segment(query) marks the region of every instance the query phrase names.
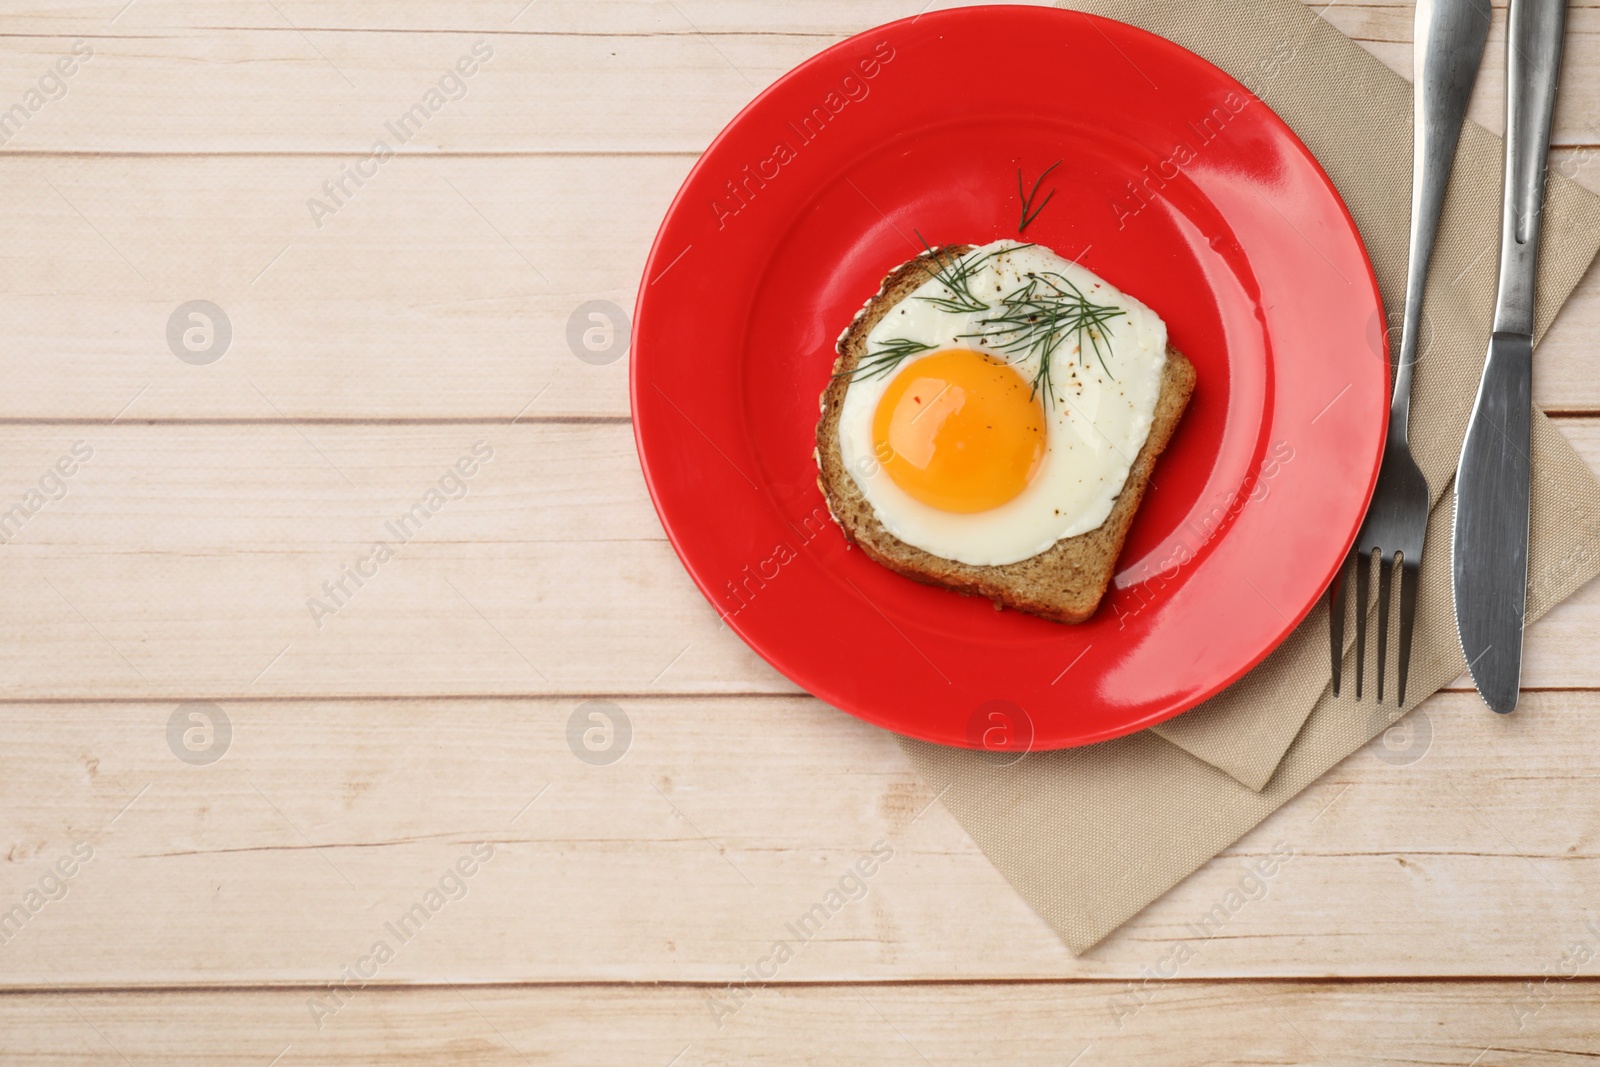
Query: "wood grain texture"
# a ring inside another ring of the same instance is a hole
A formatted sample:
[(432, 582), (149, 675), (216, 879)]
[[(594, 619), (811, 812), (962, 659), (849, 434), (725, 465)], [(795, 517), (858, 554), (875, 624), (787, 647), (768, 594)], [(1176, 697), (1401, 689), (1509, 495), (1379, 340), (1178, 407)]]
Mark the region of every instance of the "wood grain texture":
[(1444, 983), (1170, 983), (1118, 1029), (1112, 1007), (1123, 983), (764, 987), (718, 1029), (706, 988), (535, 987), (479, 989), (461, 986), (356, 992), (318, 1031), (307, 1004), (311, 991), (189, 991), (160, 994), (46, 994), (0, 999), (0, 1054), (9, 1064), (248, 1063), (293, 1065), (406, 1064), (421, 1067), (523, 1067), (530, 1065), (691, 1065), (749, 1063), (926, 1065), (931, 1064), (1194, 1064), (1200, 1047), (1206, 1064), (1473, 1064), (1477, 1067), (1582, 1062), (1600, 1050), (1595, 1027), (1600, 991), (1592, 980), (1557, 980), (1530, 993), (1522, 982)]
[[(9, 565), (0, 572), (0, 683), (9, 699), (232, 698), (632, 693), (795, 693), (797, 689), (741, 643), (693, 584), (661, 531), (638, 472), (630, 427), (623, 424), (363, 425), (262, 423), (0, 427), (0, 528)], [(1523, 680), (1532, 687), (1600, 686), (1591, 638), (1600, 624), (1600, 587), (1591, 585), (1531, 630)], [(66, 495), (31, 514), (6, 510), (27, 503), (76, 444), (94, 454), (59, 485)], [(1600, 467), (1600, 420), (1581, 418), (1559, 423), (1591, 462)], [(494, 452), (469, 479), (449, 472), (476, 448)], [(374, 553), (379, 541), (394, 551), (386, 561)]]
[[(891, 0), (780, 5), (698, 0), (606, 3), (488, 0), (452, 5), (416, 0), (395, 4), (286, 2), (249, 7), (220, 0), (143, 0), (63, 3), (25, 3), (8, 20), (0, 54), (20, 93), (80, 37), (95, 53), (63, 98), (47, 106), (14, 141), (15, 148), (50, 151), (362, 151), (476, 40), (487, 41), (494, 54), (464, 99), (436, 117), (411, 149), (480, 151), (699, 151), (749, 98), (789, 69), (828, 45), (879, 24), (917, 14), (919, 5)], [(1553, 135), (1556, 144), (1600, 144), (1600, 11), (1578, 4), (1569, 15), (1561, 100)], [(1316, 5), (1324, 18), (1409, 78), (1412, 5), (1390, 2)], [(1503, 128), (1504, 3), (1497, 3), (1488, 56), (1471, 115), (1490, 129)]]
[[(695, 159), (691, 156), (425, 157), (392, 159), (333, 215), (314, 220), (305, 205), (349, 158), (317, 154), (284, 156), (16, 157), (6, 170), (17, 199), (0, 224), (0, 318), (11, 339), (3, 355), (8, 387), (0, 397), (0, 420), (389, 419), (487, 419), (628, 416), (627, 362), (619, 339), (604, 365), (582, 361), (569, 341), (569, 325), (587, 301), (609, 300), (627, 317), (657, 223)], [(1592, 339), (1600, 329), (1600, 270), (1591, 269), (1539, 348), (1536, 399), (1552, 411), (1600, 411)], [(168, 321), (180, 305), (196, 298), (219, 304), (232, 324), (232, 343), (216, 362), (198, 367), (178, 359), (168, 345)], [(1557, 156), (1558, 164), (1600, 188), (1587, 148)]]
[[(319, 155), (306, 157), (16, 158), (7, 170), (21, 200), (0, 226), (0, 317), (13, 339), (4, 356), (11, 387), (0, 401), (0, 418), (135, 419), (490, 418), (627, 415), (626, 323), (608, 364), (584, 363), (568, 344), (568, 323), (581, 303), (602, 298), (628, 310), (657, 224), (693, 157), (395, 159), (318, 229), (304, 203), (346, 160)], [(167, 327), (176, 307), (197, 298), (222, 307), (232, 324), (232, 343), (214, 363), (198, 367), (178, 359), (168, 345)]]
[[(0, 1015), (3, 1064), (384, 1064), (1041, 1063), (1296, 1063), (1566, 1064), (1600, 1055), (1600, 916), (1595, 915), (1600, 588), (1585, 589), (1530, 631), (1525, 704), (1513, 720), (1489, 716), (1470, 692), (1449, 692), (1335, 770), (1080, 960), (1069, 955), (917, 779), (889, 736), (802, 695), (722, 627), (665, 542), (640, 480), (628, 422), (627, 361), (584, 363), (569, 346), (569, 320), (590, 299), (629, 308), (656, 224), (704, 145), (762, 87), (825, 46), (919, 7), (903, 0), (785, 4), (715, 0), (274, 0), (21, 0), (0, 19), (0, 112), (21, 99), (81, 39), (95, 54), (0, 150), (12, 195), (0, 227), (0, 553)], [(1541, 346), (1535, 392), (1590, 463), (1600, 469), (1600, 272), (1591, 270)], [(1574, 4), (1552, 165), (1600, 190), (1600, 11)], [(494, 54), (358, 193), (318, 220), (306, 204), (480, 41)], [(1343, 1), (1316, 9), (1395, 70), (1410, 74), (1410, 0)], [(307, 604), (432, 488), (445, 500), (320, 626)], [(235, 329), (227, 355), (206, 367), (177, 360), (165, 336), (173, 309), (197, 297), (221, 304)], [(217, 701), (232, 730), (225, 756), (204, 766), (182, 743), (188, 700)], [(1500, 2), (1472, 117), (1501, 128), (1504, 4)], [(616, 763), (581, 760), (594, 699), (632, 732)], [(396, 949), (367, 986), (331, 990), (381, 939)], [(457, 488), (445, 475), (480, 442), (495, 453)], [(1277, 846), (1294, 852), (1257, 890), (1245, 873)], [(895, 851), (859, 884), (843, 878), (875, 845)], [(748, 989), (745, 969), (767, 967), (779, 939), (798, 951)], [(801, 942), (788, 928), (821, 904), (827, 918)]]
[[(1593, 823), (1600, 783), (1589, 767), (1600, 694), (1530, 693), (1514, 721), (1488, 715), (1473, 694), (1442, 693), (1396, 733), (1362, 750), (1088, 954), (1076, 960), (1006, 884), (911, 770), (891, 737), (808, 698), (616, 698), (606, 714), (632, 728), (616, 762), (593, 766), (574, 755), (568, 725), (594, 726), (581, 698), (484, 701), (223, 702), (232, 736), (220, 761), (199, 767), (178, 759), (168, 739), (173, 703), (11, 704), (0, 719), (0, 747), (30, 773), (0, 781), (6, 824), (0, 847), (0, 921), (81, 840), (94, 850), (57, 898), (0, 934), (0, 987), (15, 988), (319, 984), (386, 942), (396, 952), (374, 982), (733, 981), (788, 942), (781, 981), (1142, 977), (1147, 969), (1191, 979), (1539, 975), (1577, 939), (1600, 945), (1585, 908), (1600, 875)], [(392, 926), (481, 843), (493, 852), (417, 930)], [(842, 885), (846, 898), (809, 927), (803, 918)], [(860, 878), (850, 870), (875, 848), (893, 852)], [(1291, 857), (1260, 878), (1250, 875), (1276, 847)]]
[[(314, 217), (306, 205), (346, 166), (473, 40), (461, 28), (494, 24), (509, 5), (484, 3), (449, 11), (416, 3), (377, 17), (365, 4), (264, 8), (140, 1), (112, 25), (73, 7), (20, 17), (16, 35), (0, 37), (0, 53), (15, 70), (47, 69), (76, 33), (112, 32), (66, 88), (5, 145), (18, 202), (0, 227), (0, 319), (12, 332), (0, 418), (511, 418), (540, 394), (533, 414), (626, 416), (626, 360), (593, 367), (571, 355), (566, 327), (579, 303), (605, 298), (628, 310), (654, 227), (699, 150), (754, 90), (729, 63), (764, 83), (831, 41), (900, 12), (822, 4), (771, 29), (766, 7), (702, 4), (686, 17), (670, 4), (539, 5), (525, 13), (467, 89), (331, 216)], [(1600, 326), (1600, 283), (1592, 272), (1541, 348), (1538, 400), (1554, 410), (1600, 410), (1589, 340)], [(222, 305), (235, 324), (234, 348), (215, 365), (196, 369), (169, 356), (165, 321), (179, 303), (200, 297)], [(1331, 7), (1327, 17), (1371, 46), (1409, 57), (1408, 6)], [(1600, 113), (1587, 92), (1592, 10), (1576, 9), (1562, 108), (1576, 116)], [(1579, 131), (1553, 161), (1560, 171), (1596, 187), (1600, 134)], [(1478, 117), (1496, 129), (1500, 94), (1487, 61)], [(347, 65), (370, 82), (361, 93), (339, 79)], [(649, 72), (649, 79), (605, 74), (607, 64)]]

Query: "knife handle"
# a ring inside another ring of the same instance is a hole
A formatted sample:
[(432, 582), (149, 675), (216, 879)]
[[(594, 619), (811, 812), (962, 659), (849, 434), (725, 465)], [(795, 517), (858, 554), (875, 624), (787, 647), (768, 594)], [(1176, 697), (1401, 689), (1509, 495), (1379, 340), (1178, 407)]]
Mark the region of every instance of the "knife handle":
[(1563, 43), (1566, 0), (1511, 0), (1508, 20), (1505, 161), (1500, 272), (1493, 330), (1531, 336), (1534, 318), (1534, 284), (1548, 150)]

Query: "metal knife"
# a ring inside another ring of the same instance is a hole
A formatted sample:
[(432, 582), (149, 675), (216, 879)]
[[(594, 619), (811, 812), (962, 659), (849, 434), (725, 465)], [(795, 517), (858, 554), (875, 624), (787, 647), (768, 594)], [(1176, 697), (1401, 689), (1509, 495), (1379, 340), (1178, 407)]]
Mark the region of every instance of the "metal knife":
[(1512, 712), (1518, 701), (1528, 572), (1531, 424), (1531, 371), (1535, 273), (1550, 132), (1562, 50), (1566, 0), (1511, 0), (1508, 23), (1504, 179), (1498, 290), (1488, 354), (1456, 474), (1453, 531), (1453, 590), (1458, 633), (1473, 681), (1483, 699), (1496, 713)]

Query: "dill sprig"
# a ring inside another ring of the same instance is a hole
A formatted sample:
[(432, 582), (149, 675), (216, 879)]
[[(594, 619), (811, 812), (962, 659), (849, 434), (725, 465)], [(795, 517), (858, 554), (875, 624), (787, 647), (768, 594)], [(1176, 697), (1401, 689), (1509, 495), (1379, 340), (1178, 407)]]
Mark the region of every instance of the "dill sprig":
[(1040, 358), (1030, 396), (1044, 394), (1046, 402), (1053, 405), (1055, 394), (1051, 378), (1052, 356), (1070, 338), (1076, 341), (1080, 358), (1085, 356), (1085, 343), (1092, 350), (1108, 377), (1115, 379), (1104, 359), (1109, 346), (1105, 324), (1126, 312), (1113, 306), (1094, 304), (1072, 281), (1055, 272), (1029, 273), (1021, 286), (1002, 297), (998, 315), (980, 320), (981, 332), (964, 336), (979, 338), (996, 350)]
[[(924, 296), (916, 299), (930, 303), (941, 310), (961, 314), (977, 313), (990, 310), (990, 305), (971, 291), (971, 284), (979, 268), (987, 261), (1016, 247), (1012, 246), (976, 256), (970, 254), (953, 258), (930, 270), (925, 263), (921, 268), (929, 278), (938, 282), (951, 295), (947, 297)], [(923, 245), (929, 260), (939, 263), (939, 256), (918, 230), (916, 235)]]
[(861, 359), (853, 369), (834, 377), (847, 377), (853, 380), (865, 380), (885, 376), (900, 365), (907, 358), (921, 352), (932, 351), (935, 346), (905, 338), (891, 338), (883, 341), (880, 348)]
[(1031, 191), (1024, 193), (1022, 171), (1018, 167), (1017, 174), (1018, 195), (1022, 202), (1018, 231), (1020, 235), (1036, 219), (1054, 196), (1056, 189), (1052, 188), (1037, 209), (1033, 209), (1033, 201), (1044, 179), (1061, 164), (1062, 160), (1058, 160), (1043, 171), (1035, 182)]
[[(1028, 244), (1011, 244), (979, 255), (969, 254), (940, 263), (940, 254), (917, 232), (933, 268), (919, 258), (919, 267), (930, 280), (937, 281), (950, 295), (945, 297), (916, 297), (948, 312), (974, 314), (993, 310), (989, 304), (972, 292), (971, 286), (980, 268), (991, 259), (1021, 248), (1033, 247)], [(934, 351), (938, 346), (903, 337), (881, 340), (878, 349), (863, 357), (851, 371), (836, 374), (835, 378), (866, 380), (887, 376), (909, 357), (920, 353)], [(984, 319), (979, 321), (987, 324), (1000, 320)]]

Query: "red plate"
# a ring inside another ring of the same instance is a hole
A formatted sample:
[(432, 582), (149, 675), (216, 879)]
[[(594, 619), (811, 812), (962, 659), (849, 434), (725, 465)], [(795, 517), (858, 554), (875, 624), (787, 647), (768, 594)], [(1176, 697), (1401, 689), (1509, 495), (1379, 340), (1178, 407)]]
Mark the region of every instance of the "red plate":
[[(816, 697), (895, 732), (951, 745), (1014, 749), (1076, 746), (1126, 734), (1187, 710), (1250, 670), (1309, 612), (1352, 543), (1376, 476), (1387, 416), (1388, 362), (1379, 294), (1357, 230), (1328, 178), (1289, 127), (1234, 79), (1173, 43), (1120, 23), (1050, 8), (984, 6), (929, 14), (856, 35), (791, 71), (744, 110), (712, 144), (686, 181), (659, 231), (637, 298), (631, 389), (637, 443), (649, 489), (672, 543), (701, 590), (751, 648)], [(818, 491), (813, 434), (838, 335), (890, 269), (919, 251), (917, 231), (933, 243), (982, 243), (1019, 234), (1018, 168), (1028, 183), (1059, 159), (1038, 196), (1056, 191), (1025, 237), (1075, 259), (1155, 309), (1199, 373), (1186, 419), (1159, 465), (1101, 610), (1085, 625), (1063, 626), (894, 576), (848, 546)]]

